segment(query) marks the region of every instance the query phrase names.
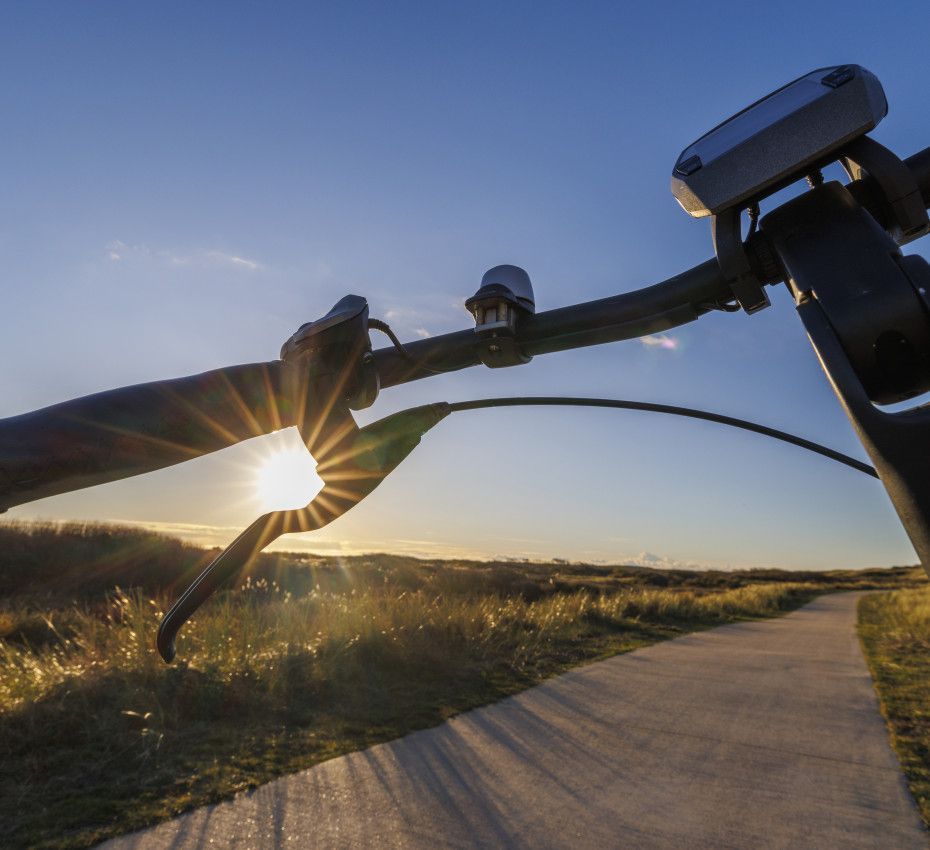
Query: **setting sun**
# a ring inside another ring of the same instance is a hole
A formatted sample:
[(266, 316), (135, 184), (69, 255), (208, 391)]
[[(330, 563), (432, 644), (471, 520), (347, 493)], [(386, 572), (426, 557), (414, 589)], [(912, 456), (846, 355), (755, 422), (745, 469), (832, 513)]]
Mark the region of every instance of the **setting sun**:
[(303, 446), (278, 450), (263, 459), (258, 467), (255, 479), (255, 494), (264, 511), (294, 509), (306, 506), (322, 488), (323, 483), (316, 471), (316, 463)]

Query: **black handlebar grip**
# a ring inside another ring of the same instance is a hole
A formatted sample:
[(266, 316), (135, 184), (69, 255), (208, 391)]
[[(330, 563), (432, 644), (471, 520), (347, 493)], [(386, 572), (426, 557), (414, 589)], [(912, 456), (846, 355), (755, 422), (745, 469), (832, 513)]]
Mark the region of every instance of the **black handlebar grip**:
[(246, 439), (296, 424), (303, 412), (295, 408), (307, 400), (305, 373), (280, 361), (225, 368), (183, 378), (136, 385), (80, 398), (0, 421), (0, 511), (26, 502), (156, 470), (223, 448)]

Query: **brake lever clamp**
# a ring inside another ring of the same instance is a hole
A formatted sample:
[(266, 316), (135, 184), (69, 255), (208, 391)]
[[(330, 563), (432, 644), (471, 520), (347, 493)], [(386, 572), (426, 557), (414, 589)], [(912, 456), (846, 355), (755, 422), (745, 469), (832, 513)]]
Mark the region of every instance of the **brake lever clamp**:
[(346, 295), (323, 318), (304, 324), (281, 348), (281, 360), (290, 365), (296, 365), (306, 370), (312, 381), (324, 380), (337, 390), (340, 398), (349, 409), (358, 410), (370, 407), (376, 399), (380, 388), (369, 333), (369, 311), (367, 299), (356, 295)]

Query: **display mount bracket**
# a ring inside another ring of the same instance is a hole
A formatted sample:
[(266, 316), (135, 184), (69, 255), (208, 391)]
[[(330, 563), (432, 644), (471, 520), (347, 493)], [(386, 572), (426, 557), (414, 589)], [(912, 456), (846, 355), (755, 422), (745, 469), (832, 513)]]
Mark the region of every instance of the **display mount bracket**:
[(730, 285), (735, 299), (748, 315), (770, 306), (770, 302), (763, 284), (753, 272), (742, 240), (741, 229), (741, 208), (731, 208), (711, 217), (711, 228), (714, 248), (721, 271)]

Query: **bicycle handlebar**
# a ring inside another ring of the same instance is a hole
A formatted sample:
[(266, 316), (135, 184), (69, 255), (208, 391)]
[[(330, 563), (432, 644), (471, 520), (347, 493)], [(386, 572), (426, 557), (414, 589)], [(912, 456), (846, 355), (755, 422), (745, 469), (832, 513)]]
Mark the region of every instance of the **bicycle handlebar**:
[[(0, 421), (0, 512), (14, 505), (159, 469), (296, 423), (307, 400), (308, 376), (282, 361), (229, 367), (189, 377), (132, 386), (77, 399)], [(640, 337), (686, 324), (733, 297), (716, 259), (711, 259), (654, 286), (524, 317), (518, 328), (516, 342), (524, 354), (535, 355)], [(479, 364), (473, 328), (407, 343), (405, 356), (392, 346), (372, 352), (382, 389)], [(745, 246), (758, 279), (766, 284), (781, 282), (780, 272), (766, 260), (766, 237), (756, 232)], [(867, 177), (847, 185), (856, 200), (886, 227), (885, 210), (873, 180)], [(926, 207), (930, 205), (930, 147), (905, 160), (919, 187)]]

